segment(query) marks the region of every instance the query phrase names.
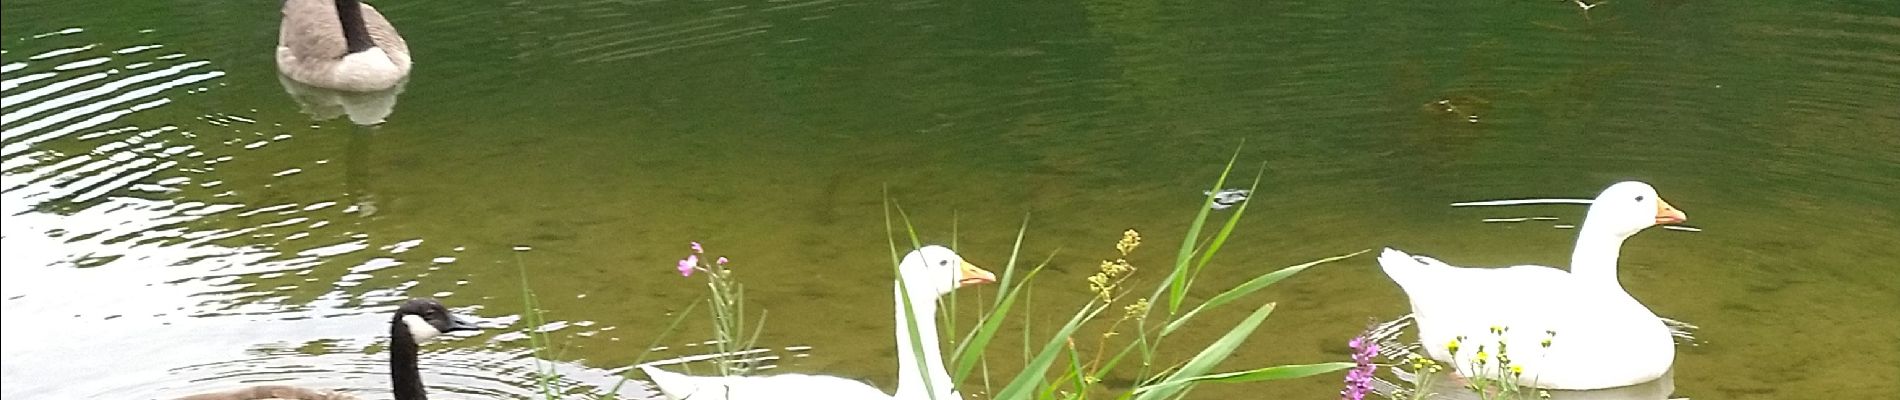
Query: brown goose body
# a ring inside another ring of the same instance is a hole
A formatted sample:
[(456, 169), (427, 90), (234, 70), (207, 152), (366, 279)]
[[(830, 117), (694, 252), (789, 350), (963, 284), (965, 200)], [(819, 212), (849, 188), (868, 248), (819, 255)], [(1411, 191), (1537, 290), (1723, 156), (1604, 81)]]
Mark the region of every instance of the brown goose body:
[(275, 61), (280, 73), (300, 83), (328, 89), (361, 92), (377, 91), (392, 88), (406, 79), (411, 68), (410, 53), (405, 41), (384, 16), (373, 7), (355, 0), (284, 0), (282, 6), (282, 17)]
[(335, 391), (310, 389), (291, 386), (273, 385), (247, 387), (228, 391), (199, 394), (183, 397), (178, 400), (358, 400), (358, 397)]

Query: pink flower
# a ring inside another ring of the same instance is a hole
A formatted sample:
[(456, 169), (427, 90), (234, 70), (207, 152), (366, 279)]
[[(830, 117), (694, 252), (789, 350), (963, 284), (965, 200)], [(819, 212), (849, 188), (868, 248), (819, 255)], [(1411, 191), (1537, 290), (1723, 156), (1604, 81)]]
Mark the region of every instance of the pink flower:
[(1370, 338), (1372, 328), (1369, 327), (1367, 331), (1349, 341), (1349, 347), (1354, 351), (1352, 357), (1356, 364), (1347, 374), (1345, 380), (1345, 387), (1341, 392), (1341, 400), (1363, 400), (1366, 394), (1372, 392), (1372, 382), (1377, 366), (1373, 359), (1378, 353), (1379, 345)]
[(678, 270), (681, 275), (689, 277), (697, 267), (698, 260), (697, 255), (690, 255), (685, 259), (680, 260), (677, 265)]
[(719, 257), (716, 261), (717, 264), (722, 266), (728, 263), (729, 260), (727, 258), (722, 256), (723, 257)]
[(703, 254), (703, 249), (699, 242), (690, 242), (691, 248), (694, 254)]

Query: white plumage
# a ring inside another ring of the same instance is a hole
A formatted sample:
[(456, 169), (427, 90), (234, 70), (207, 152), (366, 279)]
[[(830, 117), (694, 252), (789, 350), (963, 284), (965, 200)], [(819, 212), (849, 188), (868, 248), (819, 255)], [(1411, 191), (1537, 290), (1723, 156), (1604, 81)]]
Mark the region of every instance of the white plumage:
[[(961, 400), (943, 364), (936, 324), (937, 299), (964, 285), (994, 282), (994, 275), (965, 261), (953, 251), (940, 246), (926, 246), (910, 253), (900, 262), (898, 282), (894, 289), (894, 315), (898, 360), (896, 393), (891, 396), (864, 382), (834, 376), (793, 374), (766, 376), (691, 376), (664, 371), (651, 366), (642, 366), (662, 395), (671, 400), (709, 399), (726, 400), (845, 399)], [(924, 359), (918, 360), (912, 350), (908, 324), (915, 324)], [(903, 308), (907, 297), (914, 313)]]
[[(1622, 182), (1607, 188), (1593, 202), (1580, 229), (1569, 272), (1536, 264), (1498, 268), (1462, 268), (1387, 247), (1377, 260), (1384, 271), (1408, 295), (1424, 349), (1431, 357), (1454, 368), (1462, 376), (1515, 377), (1512, 366), (1521, 368), (1520, 384), (1552, 389), (1586, 390), (1619, 387), (1647, 382), (1663, 376), (1673, 364), (1674, 344), (1669, 328), (1650, 310), (1625, 291), (1616, 278), (1616, 267), (1622, 241), (1642, 230), (1660, 223), (1681, 223), (1687, 216), (1658, 197), (1652, 186), (1639, 182)], [(1509, 360), (1498, 359), (1501, 346)], [(1459, 342), (1455, 354), (1450, 347), (1454, 340)]]

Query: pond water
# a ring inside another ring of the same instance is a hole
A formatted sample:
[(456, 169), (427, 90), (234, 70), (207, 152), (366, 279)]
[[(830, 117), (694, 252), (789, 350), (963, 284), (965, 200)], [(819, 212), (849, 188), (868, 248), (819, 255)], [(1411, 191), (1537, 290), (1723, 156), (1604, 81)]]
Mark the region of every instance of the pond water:
[[(1583, 12), (1569, 2), (1446, 3), (1234, 2), (1189, 5), (1117, 0), (973, 5), (954, 2), (766, 1), (377, 2), (413, 48), (417, 68), (382, 125), (361, 128), (342, 118), (314, 121), (280, 84), (272, 64), (278, 12), (271, 2), (94, 2), (7, 0), (0, 35), (0, 165), (3, 169), (5, 398), (165, 398), (252, 381), (292, 382), (386, 394), (383, 316), (403, 297), (434, 296), (492, 328), (424, 346), (430, 387), (444, 398), (528, 397), (533, 368), (521, 316), (521, 270), (541, 297), (564, 371), (584, 385), (608, 385), (704, 287), (672, 272), (690, 240), (733, 260), (753, 302), (769, 311), (764, 347), (806, 349), (781, 359), (778, 370), (833, 373), (893, 384), (884, 198), (900, 201), (930, 242), (954, 242), (969, 260), (999, 270), (1026, 214), (1026, 260), (1051, 259), (1031, 312), (1039, 330), (1057, 325), (1088, 292), (1085, 280), (1125, 228), (1139, 228), (1148, 242), (1130, 261), (1153, 272), (1168, 263), (1207, 186), (1237, 147), (1240, 176), (1265, 171), (1246, 218), (1197, 287), (1203, 296), (1284, 265), (1391, 244), (1463, 265), (1565, 264), (1582, 205), (1449, 208), (1451, 202), (1530, 197), (1588, 198), (1615, 180), (1644, 179), (1691, 216), (1691, 230), (1653, 229), (1627, 242), (1620, 271), (1625, 287), (1661, 315), (1697, 324), (1699, 345), (1678, 348), (1674, 393), (1691, 398), (1880, 398), (1900, 393), (1900, 352), (1900, 83), (1900, 8), (1887, 1), (1740, 2), (1618, 1)], [(1314, 268), (1246, 301), (1279, 301), (1278, 311), (1223, 370), (1346, 359), (1345, 341), (1369, 323), (1405, 314), (1405, 298), (1367, 255)], [(1332, 398), (1340, 385), (1332, 375), (1304, 380), (1201, 387), (1195, 398)], [(1206, 343), (1244, 315), (1212, 315), (1176, 343)]]

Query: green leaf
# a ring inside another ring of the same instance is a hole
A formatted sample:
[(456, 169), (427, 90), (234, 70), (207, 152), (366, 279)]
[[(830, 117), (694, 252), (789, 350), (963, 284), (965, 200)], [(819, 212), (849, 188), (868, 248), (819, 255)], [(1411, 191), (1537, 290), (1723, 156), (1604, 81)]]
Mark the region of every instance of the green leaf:
[[(1029, 215), (1026, 214), (1023, 222), (1019, 229), (1012, 247), (1011, 252), (1003, 269), (1003, 274), (998, 282), (998, 287), (1005, 288), (1011, 288), (1016, 270), (1016, 266), (1030, 219)], [(993, 307), (1000, 307), (1003, 301), (1002, 297), (999, 296)]]
[(1275, 303), (1269, 303), (1262, 306), (1224, 335), (1192, 358), (1178, 370), (1172, 373), (1160, 383), (1143, 387), (1137, 389), (1136, 400), (1145, 400), (1169, 398), (1192, 386), (1192, 382), (1186, 378), (1202, 375), (1230, 356), (1265, 320), (1275, 308)]
[[(1188, 267), (1196, 249), (1196, 240), (1205, 223), (1210, 212), (1215, 193), (1209, 192), (1186, 233), (1174, 264), (1174, 268), (1166, 279), (1166, 285), (1168, 289), (1168, 314), (1172, 315), (1177, 312), (1186, 294), (1186, 282), (1188, 278)], [(1234, 163), (1239, 157), (1238, 147), (1230, 160), (1223, 169), (1212, 190), (1217, 191), (1224, 185)]]
[[(909, 296), (894, 296), (899, 300), (896, 305), (903, 311), (905, 332), (910, 339), (910, 349), (898, 349), (898, 351), (910, 351), (913, 355), (919, 370), (928, 370), (925, 366), (926, 360), (919, 328), (915, 320), (916, 316), (915, 308)], [(890, 244), (892, 259), (891, 270), (894, 276), (901, 276), (901, 259), (898, 253), (890, 212), (894, 205), (887, 195), (885, 212), (887, 232), (887, 240)], [(906, 230), (910, 235), (914, 249), (917, 241), (914, 230), (910, 225), (907, 215), (903, 214), (901, 208), (897, 208), (904, 221)], [(924, 382), (926, 393), (937, 393), (931, 380), (925, 378)], [(906, 292), (904, 280), (900, 279), (894, 279), (899, 293)]]
[(990, 314), (983, 316), (972, 336), (959, 345), (955, 352), (954, 364), (956, 365), (952, 381), (961, 384), (977, 365), (984, 350), (1005, 321), (1019, 296), (1024, 288), (1043, 267), (1039, 266), (1030, 272), (1017, 287), (1010, 289), (1001, 297), (1001, 301)]
[(993, 398), (1007, 400), (1032, 398), (1033, 391), (1043, 382), (1043, 376), (1062, 352), (1067, 341), (1082, 324), (1105, 308), (1090, 306), (1082, 308), (1051, 338), (1017, 376)]
[[(1017, 293), (1021, 290), (1021, 286), (1014, 283), (1017, 263), (1030, 218), (1026, 215), (1024, 220), (998, 282), (999, 295), (989, 309), (980, 314), (977, 329), (970, 331), (952, 352), (953, 381), (960, 384), (965, 381), (968, 375), (982, 360), (983, 352), (1015, 303)], [(1049, 263), (1047, 258), (1043, 263), (1033, 268), (1025, 279), (1025, 283)], [(954, 334), (954, 328), (950, 332)]]
[(1269, 286), (1294, 274), (1316, 265), (1350, 258), (1371, 251), (1367, 249), (1349, 254), (1329, 257), (1285, 268), (1260, 276), (1217, 295), (1184, 314), (1164, 327), (1161, 331), (1161, 335), (1165, 336), (1182, 326), (1190, 319), (1202, 311), (1223, 305)]
[(1347, 362), (1330, 362), (1326, 363), (1276, 366), (1244, 371), (1220, 373), (1205, 375), (1167, 382), (1138, 390), (1159, 390), (1168, 389), (1193, 382), (1226, 382), (1230, 383), (1251, 382), (1291, 379), (1308, 377), (1342, 370), (1354, 367), (1355, 363)]
[[(1221, 249), (1235, 228), (1251, 202), (1243, 201), (1229, 216), (1217, 234), (1209, 241), (1205, 250), (1200, 252), (1200, 257), (1193, 267), (1186, 275), (1186, 281), (1183, 285), (1183, 292), (1190, 291), (1199, 274)], [(1257, 173), (1251, 185), (1247, 190), (1250, 194), (1257, 189), (1262, 176), (1264, 175), (1265, 165), (1263, 164)], [(1222, 189), (1218, 185), (1210, 191), (1218, 191)], [(1213, 194), (1209, 194), (1210, 200)]]

